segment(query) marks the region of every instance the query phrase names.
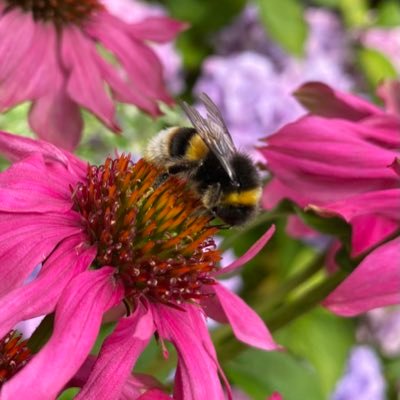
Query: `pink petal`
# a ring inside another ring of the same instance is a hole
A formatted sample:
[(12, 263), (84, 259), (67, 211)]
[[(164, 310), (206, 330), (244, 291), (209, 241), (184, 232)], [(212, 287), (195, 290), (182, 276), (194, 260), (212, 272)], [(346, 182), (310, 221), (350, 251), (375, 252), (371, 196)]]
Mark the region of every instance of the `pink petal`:
[(134, 86), (141, 92), (148, 97), (154, 100), (160, 100), (171, 104), (172, 100), (165, 89), (161, 62), (152, 49), (141, 41), (130, 38), (127, 32), (129, 25), (115, 17), (107, 13), (99, 13), (94, 22), (85, 28), (88, 33), (98, 40), (117, 57), (123, 66)]
[(363, 119), (361, 123), (363, 128), (356, 131), (357, 134), (371, 143), (380, 145), (385, 148), (391, 149), (396, 151), (400, 146), (400, 119), (390, 115), (386, 114), (384, 115), (376, 115)]
[(380, 97), (384, 100), (387, 112), (400, 117), (400, 81), (392, 80), (385, 80), (379, 87), (377, 92)]
[(76, 236), (62, 242), (45, 263), (38, 277), (29, 283), (17, 288), (13, 290), (3, 297), (0, 303), (0, 337), (2, 337), (20, 321), (25, 320), (53, 312), (59, 298), (62, 292), (72, 278), (77, 274), (88, 268), (95, 256), (96, 250), (91, 248), (78, 255), (77, 247), (82, 243), (80, 236)]
[(34, 40), (34, 35), (36, 27), (34, 22), (30, 15), (15, 8), (0, 16), (0, 36), (2, 39), (0, 42), (0, 56), (2, 60), (0, 67), (0, 82), (4, 80), (8, 75), (14, 71), (23, 60), (24, 56), (31, 47)]
[[(115, 119), (115, 111), (113, 102), (106, 92), (104, 83), (94, 55), (96, 53), (95, 44), (86, 37), (78, 27), (71, 25), (63, 29), (61, 45), (61, 52), (62, 62), (69, 73), (69, 77), (67, 83), (67, 93), (73, 101), (75, 101), (90, 110), (112, 130), (119, 131), (120, 129)], [(102, 29), (106, 28), (103, 25)], [(83, 59), (82, 55), (85, 55)]]
[(275, 231), (275, 227), (273, 224), (250, 248), (247, 252), (237, 259), (232, 263), (226, 267), (217, 271), (215, 274), (216, 276), (223, 274), (230, 273), (237, 270), (256, 256), (262, 249), (273, 235)]
[(138, 400), (171, 400), (171, 397), (166, 394), (160, 390), (158, 389), (153, 389), (148, 391), (137, 399)]
[(263, 192), (262, 199), (262, 206), (268, 210), (273, 208), (277, 206), (283, 199), (287, 199), (291, 200), (304, 207), (311, 202), (311, 199), (306, 197), (306, 193), (301, 193), (284, 184), (277, 178), (273, 177), (268, 183), (265, 187)]
[(113, 66), (108, 63), (99, 56), (96, 59), (99, 68), (103, 77), (110, 87), (116, 100), (127, 103), (133, 104), (152, 115), (159, 115), (160, 113), (157, 103), (153, 100), (147, 97), (136, 88), (128, 79), (128, 77), (124, 80), (122, 76), (115, 70), (115, 66)]
[(68, 287), (62, 294), (56, 309), (55, 322), (53, 334), (47, 343), (22, 370), (2, 387), (2, 395), (6, 398), (14, 398), (36, 400), (51, 399), (56, 398), (60, 391), (71, 378), (86, 358), (94, 343), (100, 328), (102, 315), (107, 309), (121, 301), (123, 294), (123, 288), (115, 285), (113, 278), (115, 269), (105, 267), (95, 271), (86, 271), (74, 278)]
[(337, 201), (356, 194), (367, 191), (393, 188), (398, 186), (398, 178), (387, 166), (391, 163), (396, 155), (396, 151), (383, 148), (361, 139), (359, 131), (374, 131), (363, 125), (340, 120), (331, 119), (328, 124), (325, 119), (318, 117), (304, 117), (284, 127), (275, 134), (268, 138), (268, 146), (261, 150), (267, 159), (269, 168), (284, 185), (312, 199), (314, 203), (324, 203)]
[(374, 114), (381, 114), (383, 111), (369, 102), (348, 93), (338, 91), (333, 89), (327, 85), (320, 82), (308, 82), (299, 87), (294, 93), (297, 100), (306, 108), (314, 114), (330, 118), (341, 118), (356, 121)]
[(176, 347), (178, 354), (178, 366), (176, 379), (177, 379), (174, 390), (174, 398), (189, 400), (201, 400), (208, 399), (223, 400), (224, 396), (221, 384), (218, 378), (218, 368), (212, 355), (204, 345), (197, 333), (199, 327), (191, 325), (191, 320), (185, 311), (176, 310), (170, 307), (159, 304), (152, 304), (153, 313), (158, 332), (161, 338), (171, 341)]
[(71, 151), (75, 149), (80, 142), (83, 126), (83, 122), (79, 108), (75, 102), (73, 102), (63, 89), (59, 89), (48, 93), (47, 95), (41, 97), (32, 103), (29, 115), (29, 121), (30, 125), (35, 132), (41, 139), (52, 143), (61, 148)]
[(0, 212), (0, 263), (1, 267), (0, 272), (0, 294), (3, 295), (22, 284), (36, 266), (44, 260), (63, 239), (81, 232), (82, 228), (76, 225), (76, 220), (67, 213), (61, 216), (49, 214), (50, 215), (32, 214), (19, 214), (17, 218)]
[[(212, 314), (211, 317), (216, 319), (220, 322), (228, 322), (231, 326), (236, 337), (241, 341), (254, 347), (260, 348), (264, 350), (277, 350), (281, 348), (276, 344), (264, 323), (256, 313), (238, 296), (219, 284), (212, 285), (212, 290), (216, 296), (213, 302), (212, 297), (208, 304), (211, 305)], [(209, 309), (205, 307), (207, 314)]]
[(393, 220), (377, 215), (361, 215), (352, 219), (351, 223), (352, 229), (351, 252), (351, 256), (355, 257), (366, 251), (372, 246), (382, 241), (399, 229), (399, 223)]
[(399, 264), (400, 238), (397, 238), (379, 247), (364, 259), (346, 280), (335, 289), (326, 299), (323, 304), (333, 312), (340, 315), (347, 316), (354, 316), (372, 309), (384, 306), (392, 305), (400, 303), (400, 271)]
[(147, 389), (149, 390), (147, 393), (154, 396), (155, 399), (162, 394), (168, 398), (166, 399), (170, 399), (170, 397), (160, 390), (162, 386), (158, 380), (149, 375), (141, 374), (135, 374), (129, 376), (124, 385), (122, 393), (119, 400), (131, 400), (136, 398), (141, 394)]
[(53, 76), (57, 64), (56, 55), (56, 50), (57, 34), (52, 24), (35, 23), (32, 35), (32, 40), (29, 47), (26, 51), (18, 64), (6, 76), (1, 79), (0, 92), (0, 110), (6, 110), (26, 100), (32, 100), (40, 96), (44, 95), (49, 88), (51, 82), (48, 78)]
[(110, 400), (118, 400), (121, 396), (123, 389), (123, 385), (128, 378), (137, 359), (148, 343), (155, 329), (151, 310), (147, 308), (140, 302), (133, 315), (129, 317), (121, 319), (113, 333), (106, 339), (102, 346), (100, 353), (87, 382), (80, 392), (76, 399), (95, 400), (100, 398), (104, 398)]
[(188, 28), (188, 24), (183, 22), (166, 17), (149, 17), (141, 21), (130, 24), (127, 30), (132, 36), (133, 38), (142, 40), (151, 41), (159, 43), (165, 43), (174, 39), (179, 33)]
[(269, 396), (267, 400), (283, 400), (282, 396), (277, 392), (273, 392), (271, 396)]
[(352, 219), (358, 216), (372, 214), (400, 221), (399, 204), (400, 206), (400, 189), (389, 189), (364, 193), (320, 207), (312, 205), (308, 207), (312, 209), (322, 216), (339, 216), (344, 218), (347, 222), (351, 222)]
[[(87, 164), (70, 153), (62, 151), (52, 144), (38, 140), (34, 140), (0, 131), (0, 154), (12, 162), (18, 161), (31, 155), (37, 153), (42, 155), (45, 161), (56, 163), (60, 163), (72, 177), (70, 179), (75, 178), (83, 179), (86, 175), (87, 169)], [(68, 178), (68, 174), (64, 173), (64, 175), (60, 176), (60, 180), (64, 180)]]
[(42, 213), (51, 212), (62, 213), (72, 209), (71, 192), (69, 184), (76, 185), (76, 179), (70, 179), (62, 180), (59, 171), (52, 171), (45, 163), (41, 154), (34, 154), (23, 161), (15, 164), (0, 174), (0, 211), (16, 213), (19, 212), (35, 212)]

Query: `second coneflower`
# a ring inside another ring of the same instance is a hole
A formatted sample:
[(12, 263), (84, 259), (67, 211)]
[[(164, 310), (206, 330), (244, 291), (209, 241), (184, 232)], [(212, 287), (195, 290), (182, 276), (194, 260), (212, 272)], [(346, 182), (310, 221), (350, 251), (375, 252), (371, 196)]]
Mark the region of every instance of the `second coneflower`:
[[(2, 61), (0, 68), (0, 112), (4, 112), (18, 104), (27, 101), (32, 101), (29, 117), (30, 126), (39, 137), (69, 150), (74, 149), (79, 142), (83, 125), (80, 107), (89, 110), (110, 129), (116, 132), (121, 131), (115, 116), (114, 100), (135, 105), (151, 115), (159, 115), (158, 101), (173, 102), (166, 90), (163, 79), (163, 67), (158, 57), (148, 44), (149, 42), (164, 43), (173, 39), (187, 25), (165, 17), (150, 17), (139, 22), (129, 23), (109, 13), (102, 0), (64, 0), (60, 1), (36, 0), (0, 0), (0, 57)], [(105, 51), (99, 51), (99, 45), (113, 56), (115, 62), (109, 63), (110, 56), (104, 57)]]
[[(171, 341), (177, 349), (178, 359), (174, 395), (175, 399), (224, 399), (224, 394), (218, 375), (220, 367), (203, 318), (206, 314), (222, 322), (229, 322), (239, 340), (269, 351), (278, 348), (261, 320), (240, 298), (220, 285), (216, 279), (219, 274), (232, 271), (245, 263), (263, 247), (273, 232), (273, 227), (241, 258), (222, 270), (217, 265), (220, 255), (211, 236), (217, 231), (209, 225), (210, 218), (184, 183), (171, 178), (164, 181), (159, 179), (160, 171), (143, 161), (133, 163), (126, 155), (107, 159), (103, 166), (90, 166), (69, 153), (60, 150), (51, 144), (0, 133), (0, 152), (15, 163), (0, 176), (0, 337), (21, 320), (55, 312), (54, 327), (51, 338), (22, 371), (4, 385), (2, 394), (13, 398), (48, 399), (54, 398), (84, 362), (98, 334), (104, 312), (124, 302), (133, 313), (120, 319), (114, 331), (105, 341), (86, 384), (77, 399), (118, 398), (136, 360), (155, 332), (161, 340)], [(42, 266), (38, 277), (27, 285), (23, 282), (40, 262)]]

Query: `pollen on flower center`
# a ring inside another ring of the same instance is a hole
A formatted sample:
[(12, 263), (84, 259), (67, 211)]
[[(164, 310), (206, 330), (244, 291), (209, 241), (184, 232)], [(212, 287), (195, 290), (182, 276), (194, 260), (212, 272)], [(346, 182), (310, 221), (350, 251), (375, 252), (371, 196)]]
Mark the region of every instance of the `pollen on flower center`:
[(35, 20), (50, 21), (54, 22), (58, 26), (71, 23), (79, 24), (89, 17), (94, 12), (102, 9), (103, 7), (101, 3), (97, 0), (6, 0), (6, 2), (9, 6), (9, 8), (18, 7), (23, 9), (24, 11), (32, 13)]
[(0, 387), (24, 366), (29, 361), (31, 354), (26, 345), (26, 341), (21, 340), (22, 335), (14, 330), (11, 330), (7, 335), (0, 340)]
[(212, 237), (218, 229), (208, 226), (211, 218), (203, 209), (200, 201), (187, 187), (186, 183), (171, 177), (162, 180), (162, 172), (142, 159), (133, 165), (128, 156), (123, 155), (115, 159), (108, 158), (103, 166), (88, 166), (87, 182), (79, 183), (73, 190), (72, 196), (76, 209), (81, 215), (91, 242), (97, 246), (96, 268), (109, 265), (117, 269), (117, 276), (124, 283), (126, 300), (133, 303), (139, 295), (144, 294), (151, 300), (169, 303), (178, 303), (202, 297), (202, 285), (215, 283), (210, 273), (215, 270), (220, 257)]

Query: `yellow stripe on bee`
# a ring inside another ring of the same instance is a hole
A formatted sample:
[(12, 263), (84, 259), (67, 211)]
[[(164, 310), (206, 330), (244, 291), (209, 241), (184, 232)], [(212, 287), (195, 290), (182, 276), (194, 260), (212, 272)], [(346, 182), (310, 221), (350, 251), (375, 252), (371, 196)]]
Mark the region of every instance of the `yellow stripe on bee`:
[(223, 204), (245, 205), (252, 206), (257, 204), (261, 196), (261, 188), (256, 188), (258, 189), (254, 189), (231, 193), (225, 196), (222, 200)]
[(208, 152), (208, 148), (207, 146), (198, 134), (195, 134), (190, 140), (185, 156), (185, 159), (192, 161), (196, 161), (204, 159)]

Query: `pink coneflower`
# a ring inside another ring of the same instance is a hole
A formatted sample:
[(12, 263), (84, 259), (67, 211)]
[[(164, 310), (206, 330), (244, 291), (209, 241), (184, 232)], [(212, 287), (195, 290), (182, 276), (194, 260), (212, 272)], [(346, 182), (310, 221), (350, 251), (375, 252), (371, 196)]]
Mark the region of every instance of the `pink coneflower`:
[[(273, 227), (243, 256), (224, 269), (216, 268), (220, 255), (211, 236), (216, 232), (198, 199), (186, 188), (185, 182), (170, 178), (161, 184), (158, 178), (160, 171), (142, 160), (135, 164), (125, 155), (110, 159), (100, 166), (89, 166), (74, 156), (48, 143), (0, 133), (0, 149), (14, 164), (0, 175), (0, 295), (0, 336), (21, 320), (55, 312), (53, 333), (50, 339), (21, 372), (3, 386), (3, 397), (41, 399), (54, 398), (84, 362), (97, 336), (104, 312), (124, 302), (132, 314), (120, 319), (114, 331), (105, 341), (86, 384), (77, 399), (117, 398), (136, 360), (154, 333), (163, 341), (171, 341), (177, 349), (178, 359), (174, 395), (176, 399), (223, 399), (224, 394), (218, 375), (220, 368), (205, 323), (206, 314), (220, 322), (229, 322), (238, 340), (266, 350), (277, 348), (267, 329), (257, 315), (236, 295), (218, 283), (217, 276), (235, 270), (252, 258), (265, 244), (273, 232)], [(36, 279), (24, 285), (26, 278), (40, 262), (42, 267)]]
[[(163, 43), (171, 40), (184, 28), (184, 24), (165, 17), (151, 17), (135, 23), (128, 23), (110, 14), (100, 0), (70, 1), (46, 1), (0, 0), (0, 57), (2, 61), (0, 68), (0, 113), (5, 111), (24, 101), (32, 101), (29, 117), (30, 126), (39, 137), (71, 151), (79, 142), (83, 125), (80, 107), (86, 108), (112, 130), (118, 133), (119, 127), (115, 117), (114, 100), (136, 105), (151, 115), (159, 115), (158, 101), (170, 103), (171, 99), (164, 87), (162, 66), (156, 54), (148, 45), (148, 41)], [(114, 56), (118, 64), (109, 62), (98, 49), (99, 44)]]
[(22, 334), (14, 330), (10, 330), (4, 337), (0, 339), (0, 389), (3, 384), (13, 376), (22, 368), (27, 364), (31, 357), (31, 353), (27, 346), (27, 341), (22, 339)]
[(325, 301), (325, 305), (338, 314), (353, 315), (381, 306), (400, 303), (400, 276), (398, 258), (400, 242), (400, 181), (399, 176), (400, 116), (398, 112), (398, 82), (386, 82), (379, 92), (385, 100), (390, 100), (390, 108), (386, 111), (358, 97), (335, 90), (321, 83), (312, 82), (302, 86), (296, 93), (297, 97), (312, 113), (284, 127), (268, 139), (268, 144), (260, 150), (268, 161), (268, 166), (274, 175), (273, 181), (265, 188), (265, 206), (271, 206), (279, 199), (288, 198), (303, 207), (307, 207), (324, 216), (339, 216), (350, 224), (352, 229), (351, 256), (362, 260), (353, 272)]

